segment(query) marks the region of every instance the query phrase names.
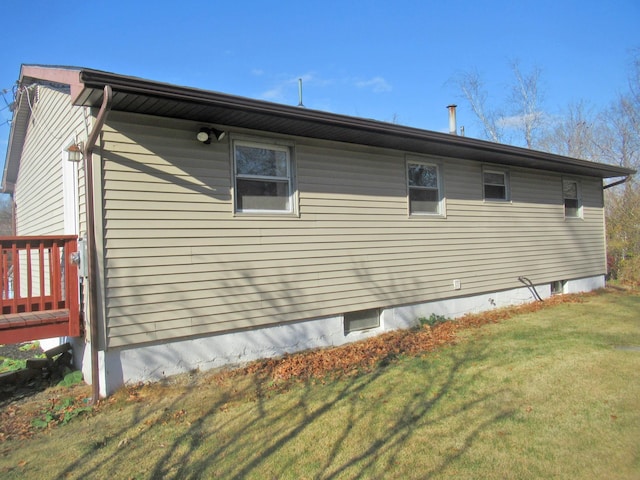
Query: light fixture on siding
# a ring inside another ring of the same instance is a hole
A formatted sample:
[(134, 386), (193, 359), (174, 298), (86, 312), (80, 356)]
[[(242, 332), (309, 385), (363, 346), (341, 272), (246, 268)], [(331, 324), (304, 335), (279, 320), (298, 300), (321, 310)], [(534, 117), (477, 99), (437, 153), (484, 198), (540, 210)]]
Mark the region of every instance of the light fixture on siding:
[(73, 143), (66, 148), (68, 155), (68, 160), (76, 163), (82, 161), (83, 157), (83, 146), (82, 141), (78, 143)]
[(217, 141), (221, 141), (226, 135), (226, 131), (221, 131), (214, 128), (202, 127), (196, 136), (197, 140), (205, 144), (210, 144), (213, 137)]

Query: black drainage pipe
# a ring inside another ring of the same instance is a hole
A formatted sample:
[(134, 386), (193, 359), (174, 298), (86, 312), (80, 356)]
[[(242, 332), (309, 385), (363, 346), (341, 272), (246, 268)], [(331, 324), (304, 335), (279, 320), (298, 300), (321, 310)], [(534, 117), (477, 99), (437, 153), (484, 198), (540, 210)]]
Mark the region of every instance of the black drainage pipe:
[(531, 280), (526, 277), (522, 276), (521, 276), (517, 279), (526, 286), (538, 301), (542, 302), (543, 300), (538, 293), (534, 285)]

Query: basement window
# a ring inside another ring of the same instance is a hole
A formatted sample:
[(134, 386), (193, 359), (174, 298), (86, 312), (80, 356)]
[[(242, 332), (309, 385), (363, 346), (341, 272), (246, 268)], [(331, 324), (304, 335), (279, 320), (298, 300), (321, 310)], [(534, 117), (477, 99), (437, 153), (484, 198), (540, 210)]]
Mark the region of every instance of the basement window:
[(343, 315), (344, 321), (344, 330), (345, 334), (358, 331), (366, 330), (379, 327), (380, 325), (380, 309), (366, 309), (368, 310), (363, 310), (348, 312)]
[(560, 295), (565, 293), (566, 285), (567, 282), (564, 280), (558, 280), (560, 281), (555, 281), (551, 282), (551, 295)]

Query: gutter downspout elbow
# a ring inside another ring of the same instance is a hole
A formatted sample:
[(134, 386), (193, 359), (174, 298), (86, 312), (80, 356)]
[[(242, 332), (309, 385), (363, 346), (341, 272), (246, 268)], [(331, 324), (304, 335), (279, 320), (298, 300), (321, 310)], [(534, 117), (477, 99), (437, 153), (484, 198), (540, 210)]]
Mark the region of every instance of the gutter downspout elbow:
[(99, 338), (97, 325), (98, 313), (98, 297), (97, 280), (98, 276), (96, 235), (95, 231), (94, 196), (93, 183), (94, 179), (93, 164), (93, 151), (112, 105), (113, 95), (111, 86), (105, 84), (102, 104), (98, 112), (95, 123), (88, 137), (84, 150), (85, 168), (86, 224), (86, 229), (88, 253), (88, 268), (89, 292), (91, 367), (92, 393), (92, 404), (96, 404), (100, 396), (99, 371), (98, 360)]
[(626, 176), (620, 180), (614, 182), (609, 184), (605, 184), (603, 187), (603, 190), (620, 185), (626, 182), (629, 178), (630, 177)]

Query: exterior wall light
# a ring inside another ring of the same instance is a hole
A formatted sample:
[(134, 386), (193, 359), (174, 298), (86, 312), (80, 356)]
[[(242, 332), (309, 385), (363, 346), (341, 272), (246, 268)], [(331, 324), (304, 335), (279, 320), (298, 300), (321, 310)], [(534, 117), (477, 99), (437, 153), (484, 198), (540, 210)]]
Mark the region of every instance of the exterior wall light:
[(65, 149), (68, 154), (68, 160), (76, 163), (82, 161), (83, 157), (83, 146), (82, 141), (78, 143), (74, 143), (70, 145)]
[(202, 127), (196, 136), (197, 140), (205, 144), (210, 144), (213, 137), (217, 141), (221, 141), (226, 135), (226, 131), (221, 131), (214, 128)]

